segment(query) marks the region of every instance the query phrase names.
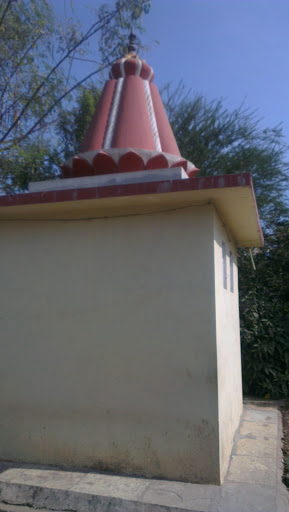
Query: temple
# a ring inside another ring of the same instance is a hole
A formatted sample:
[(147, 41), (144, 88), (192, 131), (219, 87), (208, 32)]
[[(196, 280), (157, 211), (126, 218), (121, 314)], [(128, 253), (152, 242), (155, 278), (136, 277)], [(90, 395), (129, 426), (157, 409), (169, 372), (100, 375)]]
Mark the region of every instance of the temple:
[(127, 55), (114, 63), (79, 154), (73, 156), (61, 166), (61, 177), (53, 180), (30, 183), (28, 193), (0, 197), (1, 267), (4, 271), (1, 286), (1, 315), (2, 349), (0, 361), (1, 389), (0, 460), (82, 467), (128, 475), (135, 475), (199, 483), (222, 483), (227, 470), (233, 442), (242, 411), (242, 395), (238, 290), (237, 247), (261, 247), (263, 240), (251, 177), (249, 173), (198, 177), (196, 166), (181, 156), (153, 78), (153, 69), (135, 54), (134, 37), (131, 33)]
[(100, 175), (121, 172), (133, 172), (138, 171), (182, 167), (191, 178), (196, 174), (197, 170), (193, 164), (182, 158), (170, 126), (158, 89), (153, 82), (154, 74), (152, 68), (143, 60), (139, 59), (135, 52), (133, 41), (135, 36), (130, 34), (129, 54), (114, 63), (110, 72), (110, 78), (104, 88), (96, 111), (81, 147), (81, 153), (70, 160), (62, 167), (63, 177), (79, 177), (85, 175)]

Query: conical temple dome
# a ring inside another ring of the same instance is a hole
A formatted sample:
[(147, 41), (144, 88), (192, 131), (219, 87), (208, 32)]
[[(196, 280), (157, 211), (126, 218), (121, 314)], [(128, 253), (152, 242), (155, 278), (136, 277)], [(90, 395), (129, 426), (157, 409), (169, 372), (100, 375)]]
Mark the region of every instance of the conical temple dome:
[[(183, 167), (190, 178), (198, 171), (192, 163), (182, 158), (165, 111), (158, 89), (152, 82), (154, 75), (152, 68), (143, 60), (139, 59), (133, 50), (131, 43), (129, 47), (130, 52), (112, 65), (110, 72), (110, 78), (105, 85), (92, 120), (81, 147), (81, 152), (61, 166), (63, 178), (106, 174), (122, 172), (158, 169), (174, 167)], [(135, 35), (131, 34), (130, 42)]]

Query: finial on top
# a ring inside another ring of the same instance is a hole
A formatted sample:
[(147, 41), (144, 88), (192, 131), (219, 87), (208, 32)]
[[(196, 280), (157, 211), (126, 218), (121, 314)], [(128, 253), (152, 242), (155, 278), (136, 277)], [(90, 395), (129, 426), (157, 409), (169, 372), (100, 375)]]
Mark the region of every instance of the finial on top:
[(128, 49), (128, 53), (135, 53), (136, 49), (136, 45), (135, 43), (136, 39), (136, 35), (134, 33), (133, 29), (132, 29), (128, 39), (129, 39)]

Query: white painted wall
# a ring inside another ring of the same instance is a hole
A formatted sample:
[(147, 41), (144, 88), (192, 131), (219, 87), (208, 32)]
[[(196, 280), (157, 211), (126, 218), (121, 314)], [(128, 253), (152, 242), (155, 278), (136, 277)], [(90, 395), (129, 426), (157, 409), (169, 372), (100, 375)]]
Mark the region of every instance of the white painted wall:
[[(219, 459), (219, 420), (221, 432), (222, 465), (227, 456), (228, 448), (224, 440), (231, 427), (235, 428), (235, 418), (226, 426), (234, 390), (222, 391), (222, 386), (231, 386), (232, 377), (226, 373), (226, 349), (231, 343), (231, 330), (227, 331), (230, 339), (223, 340), (220, 305), (222, 294), (216, 277), (217, 295), (218, 362), (216, 351), (214, 248), (218, 252), (218, 231), (213, 205), (161, 213), (120, 218), (76, 221), (2, 222), (0, 226), (1, 248), (0, 309), (1, 313), (0, 404), (0, 459), (84, 466), (127, 473), (197, 482), (219, 482), (223, 473)], [(230, 348), (228, 358), (237, 356), (237, 348)], [(217, 387), (217, 362), (220, 374)]]
[[(238, 427), (240, 418), (242, 411), (242, 390), (241, 367), (240, 340), (239, 315), (238, 282), (237, 253), (235, 245), (229, 240), (225, 227), (216, 212), (215, 217), (215, 241), (214, 245), (215, 263), (215, 281), (216, 315), (217, 353), (218, 381), (218, 398), (219, 418), (220, 440), (220, 458), (221, 478), (224, 478), (228, 465), (233, 443), (233, 439), (235, 432)], [(222, 244), (225, 243), (226, 259), (227, 283), (227, 289), (224, 288), (224, 280), (223, 253)], [(233, 259), (233, 292), (231, 291), (230, 260), (230, 252), (232, 253)]]

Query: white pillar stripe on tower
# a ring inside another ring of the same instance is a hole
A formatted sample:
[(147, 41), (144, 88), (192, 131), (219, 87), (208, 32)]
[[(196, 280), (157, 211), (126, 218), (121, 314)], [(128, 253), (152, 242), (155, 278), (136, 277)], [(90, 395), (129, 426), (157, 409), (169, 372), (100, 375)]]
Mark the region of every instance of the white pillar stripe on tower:
[(124, 58), (122, 58), (119, 64), (120, 66), (120, 70), (122, 78), (123, 77), (125, 77), (125, 73), (124, 64), (126, 59)]
[(145, 95), (147, 103), (150, 120), (151, 125), (154, 139), (156, 148), (156, 151), (162, 151), (161, 146), (158, 130), (156, 120), (153, 104), (151, 94), (150, 88), (148, 80), (143, 80), (145, 92)]
[(140, 76), (140, 74), (142, 67), (142, 61), (139, 59), (137, 59), (137, 63), (136, 74), (135, 72), (136, 76)]
[(151, 68), (150, 74), (147, 80), (150, 81), (153, 75), (153, 69)]
[(118, 78), (114, 94), (111, 108), (105, 133), (103, 145), (103, 149), (110, 148), (113, 136), (118, 111), (119, 107), (122, 90), (123, 88), (124, 78)]

